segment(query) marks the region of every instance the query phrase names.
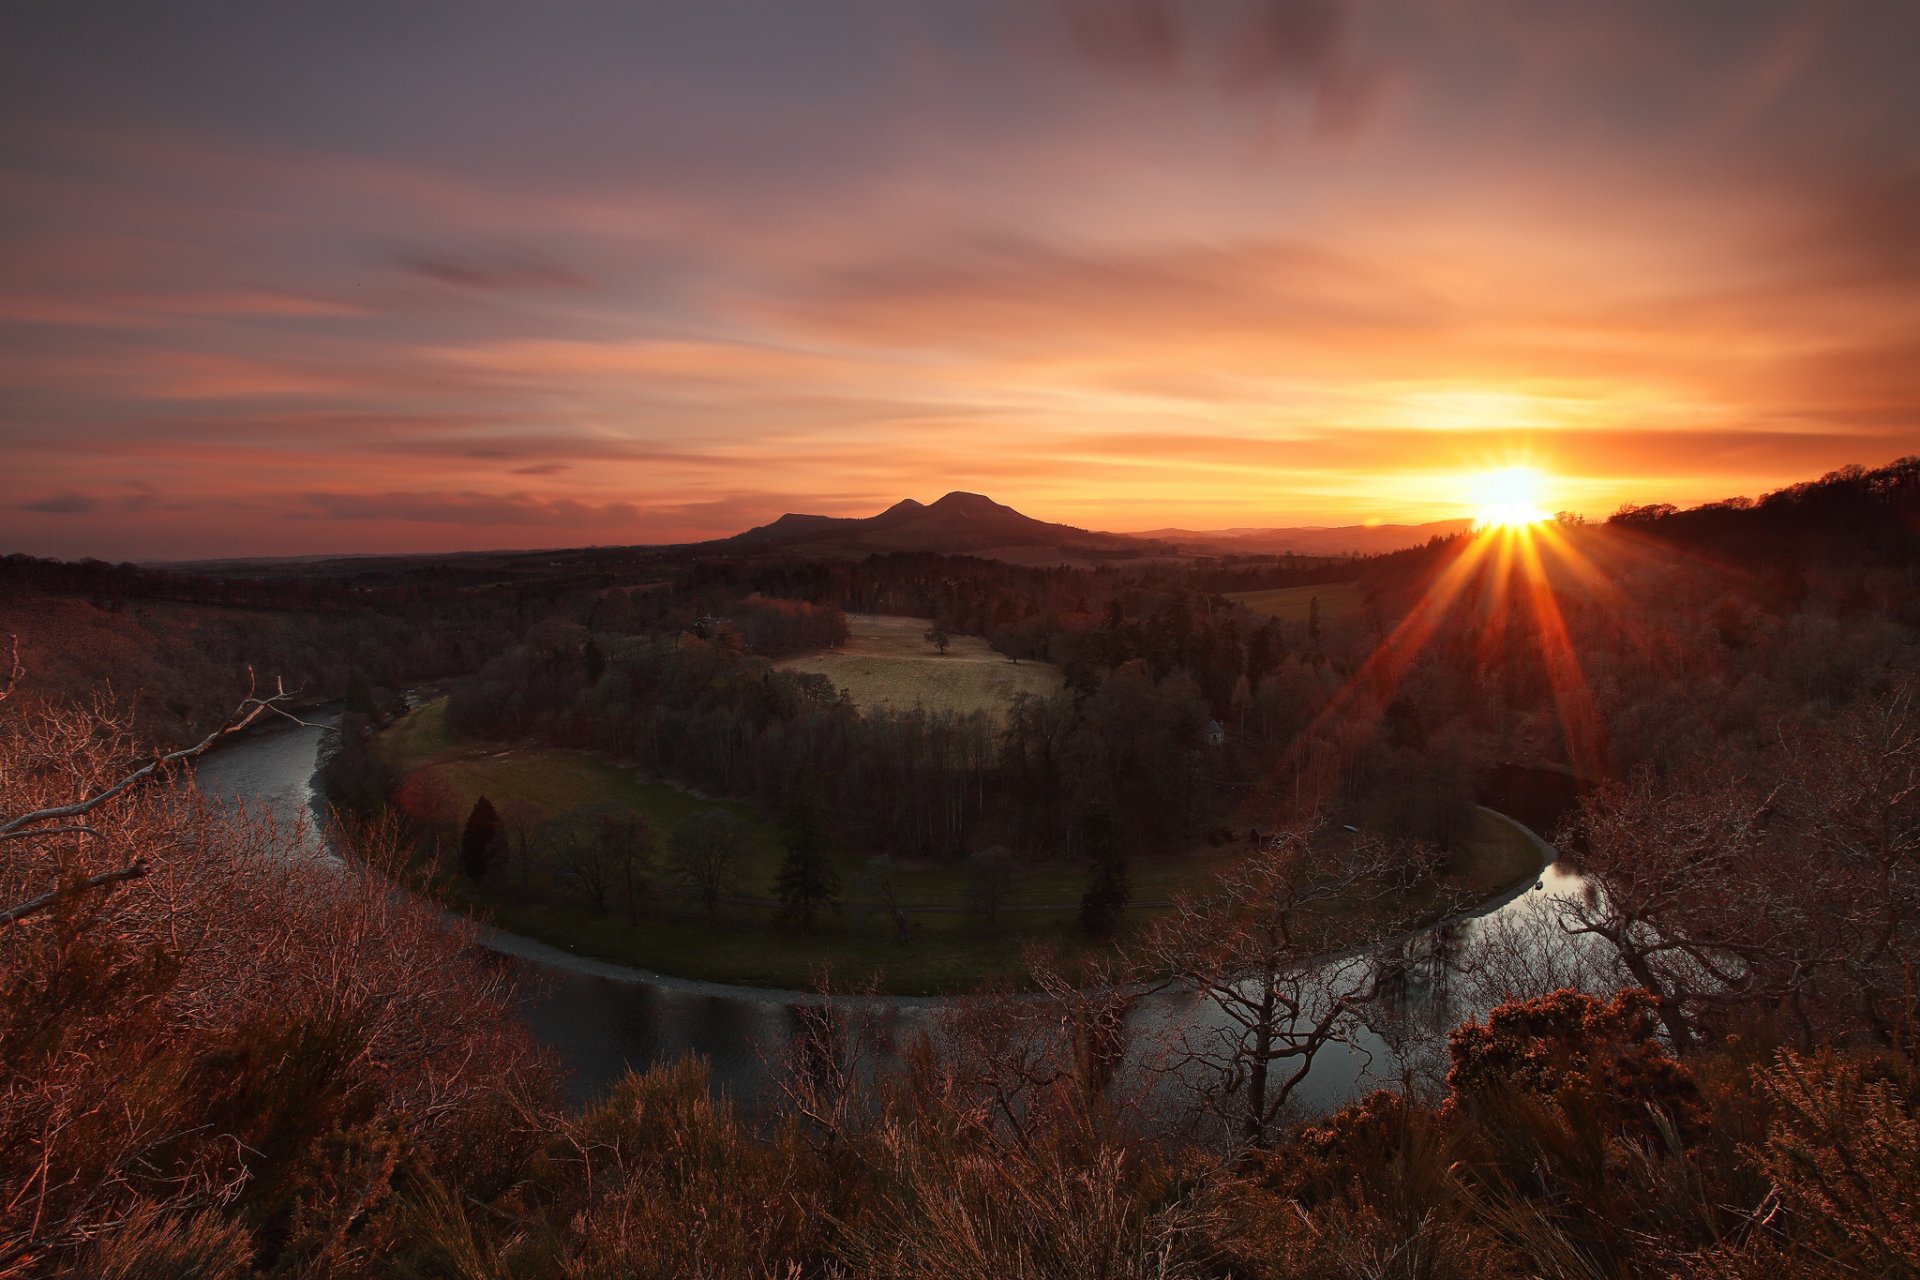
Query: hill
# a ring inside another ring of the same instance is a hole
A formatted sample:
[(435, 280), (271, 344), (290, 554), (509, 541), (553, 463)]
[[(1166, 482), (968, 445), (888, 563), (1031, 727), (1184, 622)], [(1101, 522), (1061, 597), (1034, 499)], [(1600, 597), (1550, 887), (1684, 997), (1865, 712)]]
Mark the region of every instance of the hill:
[(1322, 527), (1240, 528), (1212, 531), (1165, 528), (1137, 533), (1129, 536), (1177, 545), (1182, 552), (1251, 555), (1293, 554), (1304, 555), (1368, 555), (1395, 551), (1422, 544), (1436, 536), (1445, 537), (1471, 529), (1471, 519), (1455, 519), (1416, 524), (1387, 524)]
[(1153, 554), (1167, 549), (1150, 539), (1092, 531), (1035, 519), (983, 495), (954, 491), (928, 505), (908, 498), (871, 517), (836, 517), (792, 513), (732, 537), (699, 545), (704, 549), (750, 552), (778, 551), (811, 556), (862, 556), (875, 552), (919, 552), (943, 554), (974, 554), (1017, 549), (1033, 549), (1070, 556), (1093, 557)]

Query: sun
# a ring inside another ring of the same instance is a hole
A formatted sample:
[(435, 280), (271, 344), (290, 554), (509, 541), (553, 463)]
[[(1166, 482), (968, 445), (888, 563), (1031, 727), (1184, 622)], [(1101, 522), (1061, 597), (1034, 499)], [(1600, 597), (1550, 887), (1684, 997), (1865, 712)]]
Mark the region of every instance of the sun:
[(1525, 466), (1511, 466), (1479, 473), (1470, 479), (1470, 496), (1475, 512), (1475, 527), (1482, 530), (1519, 528), (1539, 523), (1549, 518), (1548, 513), (1540, 507), (1544, 478), (1537, 469)]

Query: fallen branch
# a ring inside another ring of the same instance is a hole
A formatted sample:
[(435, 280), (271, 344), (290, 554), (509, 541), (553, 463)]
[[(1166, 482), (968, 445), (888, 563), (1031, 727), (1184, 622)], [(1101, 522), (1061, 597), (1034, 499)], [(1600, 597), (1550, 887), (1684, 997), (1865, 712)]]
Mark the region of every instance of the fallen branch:
[(0, 926), (8, 925), (52, 906), (65, 896), (116, 883), (145, 877), (147, 870), (143, 861), (137, 860), (128, 866), (115, 871), (98, 874), (65, 887), (59, 887), (0, 913)]
[(48, 837), (63, 835), (84, 835), (98, 838), (103, 835), (100, 831), (84, 824), (70, 824), (61, 826), (30, 828), (0, 834), (0, 841)]
[(159, 756), (95, 795), (70, 804), (31, 811), (0, 823), (0, 837), (7, 837), (37, 824), (83, 815), (117, 797), (173, 765), (193, 759), (204, 753), (222, 738), (246, 728), (264, 714), (273, 713), (303, 726), (309, 723), (294, 716), (281, 705), (293, 695), (276, 680), (276, 692), (266, 699), (253, 696), (250, 671), (250, 692), (225, 722), (197, 743)]

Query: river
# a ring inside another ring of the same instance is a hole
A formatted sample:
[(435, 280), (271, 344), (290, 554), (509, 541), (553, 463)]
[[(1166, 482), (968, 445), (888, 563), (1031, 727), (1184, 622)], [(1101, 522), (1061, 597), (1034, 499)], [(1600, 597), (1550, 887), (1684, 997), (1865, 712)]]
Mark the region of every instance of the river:
[[(625, 1071), (697, 1053), (709, 1059), (715, 1084), (747, 1102), (765, 1096), (770, 1082), (769, 1062), (796, 1029), (797, 993), (677, 979), (598, 961), (528, 938), (483, 928), (480, 941), (518, 968), (525, 1016), (535, 1038), (556, 1055), (569, 1073), (569, 1092), (579, 1100), (600, 1095)], [(335, 717), (322, 714), (310, 725), (280, 723), (251, 730), (205, 754), (196, 768), (200, 789), (224, 802), (269, 810), (285, 829), (302, 823), (307, 835), (299, 856), (335, 858), (322, 835), (313, 782), (319, 748)], [(1416, 963), (1394, 1006), (1407, 1019), (1441, 1025), (1483, 1012), (1448, 996), (1449, 957), (1490, 921), (1522, 920), (1549, 912), (1552, 897), (1583, 891), (1579, 874), (1556, 863), (1553, 849), (1536, 837), (1545, 863), (1538, 886), (1524, 883), (1503, 899), (1408, 940)], [(1299, 1094), (1302, 1108), (1314, 1113), (1336, 1107), (1365, 1089), (1396, 1078), (1401, 1058), (1392, 1036), (1364, 1028), (1351, 1044), (1324, 1049)], [(1163, 993), (1144, 1002), (1135, 1016), (1136, 1031), (1193, 1023), (1208, 1014), (1189, 997)], [(898, 1033), (907, 1032), (940, 1004), (935, 998), (889, 998), (874, 1002)]]

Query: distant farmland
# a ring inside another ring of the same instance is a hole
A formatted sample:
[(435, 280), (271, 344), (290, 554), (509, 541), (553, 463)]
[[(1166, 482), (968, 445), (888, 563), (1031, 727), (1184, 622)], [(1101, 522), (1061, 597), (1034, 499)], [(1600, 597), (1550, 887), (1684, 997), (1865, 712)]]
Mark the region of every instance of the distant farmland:
[(1231, 593), (1228, 598), (1256, 612), (1288, 622), (1306, 622), (1313, 598), (1319, 598), (1322, 620), (1329, 622), (1340, 618), (1359, 615), (1365, 608), (1365, 597), (1358, 582), (1342, 582), (1246, 592)]
[(945, 656), (940, 654), (923, 638), (931, 621), (895, 615), (847, 615), (851, 637), (844, 647), (795, 656), (775, 664), (781, 669), (824, 674), (847, 693), (861, 710), (885, 707), (905, 710), (921, 704), (929, 709), (981, 710), (998, 717), (1016, 694), (1026, 692), (1047, 696), (1062, 687), (1062, 673), (1054, 664), (1024, 660), (1015, 664), (980, 638), (955, 635)]

